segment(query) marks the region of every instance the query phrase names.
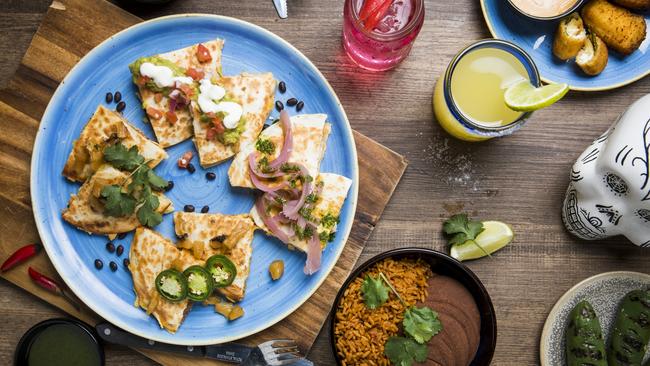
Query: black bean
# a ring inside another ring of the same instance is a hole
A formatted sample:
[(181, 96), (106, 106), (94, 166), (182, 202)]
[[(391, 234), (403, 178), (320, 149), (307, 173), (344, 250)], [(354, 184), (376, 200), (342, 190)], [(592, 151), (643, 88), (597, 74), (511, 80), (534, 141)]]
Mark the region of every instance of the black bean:
[(193, 174), (196, 170), (195, 166), (191, 163), (190, 162), (187, 166), (187, 169), (190, 174)]
[(202, 213), (207, 213), (209, 211), (209, 207), (210, 206), (206, 205), (202, 207), (201, 212)]
[(182, 241), (183, 240), (187, 239), (188, 235), (189, 234), (185, 233), (180, 235), (176, 234), (177, 239)]
[(117, 91), (114, 94), (114, 99), (115, 103), (119, 103), (121, 101), (122, 97), (121, 92)]
[(284, 106), (282, 102), (281, 101), (277, 101), (276, 100), (275, 105), (276, 110), (281, 111), (284, 109)]
[(174, 186), (174, 182), (170, 180), (165, 188), (165, 191), (170, 191)]
[(109, 264), (110, 269), (114, 272), (118, 269), (118, 264), (113, 261), (112, 260)]
[(216, 174), (213, 172), (207, 172), (206, 175), (206, 179), (211, 181), (216, 179)]
[(286, 101), (287, 106), (296, 106), (294, 105), (298, 104), (298, 100), (295, 98), (291, 98)]
[(111, 92), (107, 92), (109, 93), (106, 93), (105, 99), (106, 103), (111, 103), (113, 100), (113, 94)]
[(280, 93), (285, 93), (286, 91), (286, 83), (284, 81), (280, 81), (279, 86), (278, 85)]
[(128, 233), (124, 232), (125, 233), (119, 233), (117, 236), (117, 238), (121, 240), (125, 238), (126, 237)]
[(121, 256), (123, 254), (124, 250), (124, 249), (123, 245), (118, 245), (117, 249), (116, 247), (116, 252), (117, 256)]
[(126, 107), (126, 103), (123, 101), (122, 101), (118, 103), (116, 108), (117, 112), (122, 112), (125, 108)]
[(95, 259), (94, 264), (94, 265), (96, 269), (101, 270), (103, 267), (103, 262), (99, 259)]
[(296, 106), (296, 110), (299, 111), (301, 111), (304, 107), (304, 103), (303, 101), (299, 101)]
[(189, 205), (189, 204), (184, 206), (184, 211), (187, 212), (193, 212), (195, 211), (195, 207), (193, 205)]
[(113, 243), (112, 242), (108, 242), (106, 245), (106, 248), (109, 253), (111, 253), (115, 252), (115, 247)]
[(123, 265), (127, 271), (130, 264), (130, 262), (129, 258), (124, 258), (123, 263)]

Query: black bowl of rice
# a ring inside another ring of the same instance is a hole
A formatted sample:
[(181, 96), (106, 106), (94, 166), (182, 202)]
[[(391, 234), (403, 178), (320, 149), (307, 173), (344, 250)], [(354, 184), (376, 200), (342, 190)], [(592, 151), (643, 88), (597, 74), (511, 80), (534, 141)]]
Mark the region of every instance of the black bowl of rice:
[[(337, 294), (330, 317), (332, 350), (338, 365), (368, 365), (389, 366), (396, 353), (408, 358), (409, 352), (413, 354), (412, 365), (443, 365), (486, 366), (490, 364), (496, 347), (497, 327), (496, 316), (489, 294), (475, 274), (462, 263), (443, 253), (425, 248), (400, 248), (377, 255), (360, 266), (350, 275)], [(434, 312), (438, 323), (437, 333), (427, 341), (418, 340), (419, 353), (408, 347), (394, 347), (401, 342), (415, 342), (415, 338), (404, 330), (404, 315), (407, 309), (413, 310), (427, 308)], [(384, 301), (371, 310), (364, 296), (364, 290), (371, 280), (385, 284), (385, 288), (393, 287)]]

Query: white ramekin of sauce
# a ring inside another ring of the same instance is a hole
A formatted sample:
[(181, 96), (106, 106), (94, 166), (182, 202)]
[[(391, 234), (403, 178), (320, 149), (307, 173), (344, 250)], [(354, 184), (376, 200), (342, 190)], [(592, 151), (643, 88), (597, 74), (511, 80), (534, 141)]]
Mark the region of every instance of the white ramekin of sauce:
[(553, 20), (561, 18), (574, 11), (582, 4), (584, 0), (508, 0), (511, 5), (520, 13), (530, 18), (538, 20)]

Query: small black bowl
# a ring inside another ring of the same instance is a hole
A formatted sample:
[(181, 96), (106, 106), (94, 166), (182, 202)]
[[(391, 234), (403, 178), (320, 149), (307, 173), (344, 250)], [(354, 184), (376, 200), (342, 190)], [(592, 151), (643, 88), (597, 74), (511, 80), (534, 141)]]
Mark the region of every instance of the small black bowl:
[(99, 366), (104, 366), (105, 362), (104, 350), (94, 329), (86, 324), (78, 320), (69, 318), (55, 318), (43, 321), (35, 325), (26, 332), (21, 338), (17, 345), (14, 356), (14, 366), (21, 366), (28, 365), (28, 359), (30, 350), (33, 343), (41, 333), (43, 331), (49, 327), (56, 325), (68, 325), (78, 327), (90, 339), (92, 344), (96, 346), (95, 349), (99, 358), (100, 362)]
[(337, 294), (330, 316), (330, 342), (337, 365), (342, 365), (336, 347), (336, 341), (334, 333), (334, 327), (336, 320), (336, 313), (340, 299), (352, 281), (374, 264), (389, 257), (394, 259), (411, 258), (419, 258), (427, 262), (434, 273), (447, 276), (456, 280), (466, 287), (473, 297), (481, 316), (481, 326), (479, 347), (470, 366), (486, 366), (490, 365), (496, 347), (497, 331), (497, 322), (494, 308), (488, 293), (476, 275), (462, 263), (444, 253), (424, 248), (401, 248), (381, 253), (364, 263), (352, 272)]

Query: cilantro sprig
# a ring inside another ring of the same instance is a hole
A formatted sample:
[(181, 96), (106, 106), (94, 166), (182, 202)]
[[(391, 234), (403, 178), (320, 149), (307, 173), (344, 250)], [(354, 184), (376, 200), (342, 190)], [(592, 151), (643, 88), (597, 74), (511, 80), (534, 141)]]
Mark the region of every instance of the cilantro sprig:
[(464, 244), (462, 243), (470, 242), (477, 246), (485, 255), (490, 256), (490, 254), (480, 245), (475, 241), (476, 237), (485, 230), (483, 223), (479, 221), (470, 220), (467, 214), (463, 213), (454, 215), (444, 222), (443, 226), (443, 230), (449, 237), (449, 246)]
[[(117, 169), (131, 172), (121, 185), (107, 185), (103, 187), (100, 194), (104, 201), (104, 212), (107, 216), (120, 217), (128, 216), (134, 213), (142, 225), (153, 227), (159, 224), (162, 220), (162, 215), (156, 211), (161, 203), (153, 191), (161, 191), (168, 185), (167, 181), (159, 176), (147, 165), (148, 161), (139, 153), (136, 145), (128, 149), (123, 145), (120, 143), (104, 148), (104, 160)], [(125, 188), (124, 185), (129, 182)]]
[(409, 307), (386, 276), (381, 271), (377, 277), (366, 275), (361, 287), (364, 302), (367, 308), (373, 310), (381, 306), (388, 300), (389, 292), (393, 292), (406, 309), (402, 323), (405, 336), (391, 336), (384, 346), (384, 353), (395, 366), (410, 366), (415, 362), (425, 362), (428, 352), (426, 343), (443, 329), (437, 313), (427, 306), (419, 307), (413, 306)]
[(363, 294), (364, 302), (367, 308), (372, 310), (376, 309), (382, 305), (388, 300), (389, 294), (389, 289), (384, 283), (381, 277), (374, 278), (367, 274), (361, 286), (361, 290)]
[(428, 353), (428, 349), (425, 344), (421, 344), (410, 338), (394, 336), (388, 339), (384, 346), (384, 353), (395, 366), (411, 366), (415, 360), (417, 362), (422, 362), (426, 361)]

